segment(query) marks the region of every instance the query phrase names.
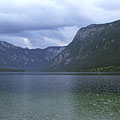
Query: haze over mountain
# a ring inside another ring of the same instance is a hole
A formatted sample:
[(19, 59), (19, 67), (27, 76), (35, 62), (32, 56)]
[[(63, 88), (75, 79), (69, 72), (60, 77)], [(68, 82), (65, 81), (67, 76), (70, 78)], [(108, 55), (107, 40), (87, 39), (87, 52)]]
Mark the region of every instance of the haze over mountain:
[(72, 42), (59, 54), (53, 61), (50, 66), (52, 71), (77, 71), (86, 70), (94, 68), (98, 68), (112, 66), (120, 66), (120, 20), (111, 23), (103, 24), (96, 24), (90, 25), (86, 27), (80, 29), (77, 33)]
[(0, 41), (0, 68), (6, 68), (17, 69), (34, 70), (40, 70), (45, 68), (46, 66), (47, 68), (48, 63), (57, 55), (65, 48), (63, 47), (49, 47), (45, 49), (33, 49), (23, 48), (17, 47), (13, 45), (3, 41)]

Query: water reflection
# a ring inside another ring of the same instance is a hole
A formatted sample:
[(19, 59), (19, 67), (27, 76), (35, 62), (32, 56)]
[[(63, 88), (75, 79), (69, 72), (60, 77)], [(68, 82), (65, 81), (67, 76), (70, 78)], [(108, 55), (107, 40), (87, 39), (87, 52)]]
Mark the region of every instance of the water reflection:
[(74, 76), (74, 78), (72, 80), (73, 88), (72, 88), (74, 92), (85, 92), (87, 93), (92, 92), (96, 93), (103, 92), (120, 92), (120, 76), (115, 75), (117, 76), (112, 75), (114, 76), (104, 75), (82, 75), (80, 76)]
[(120, 116), (120, 92), (119, 94), (120, 86), (120, 81), (119, 83), (120, 76), (114, 76), (84, 75), (0, 75), (0, 120), (119, 120)]

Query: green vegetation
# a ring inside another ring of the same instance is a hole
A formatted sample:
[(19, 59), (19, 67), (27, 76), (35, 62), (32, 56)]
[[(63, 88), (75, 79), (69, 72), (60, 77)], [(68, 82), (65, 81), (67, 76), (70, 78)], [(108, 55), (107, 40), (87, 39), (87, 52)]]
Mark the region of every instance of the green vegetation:
[(25, 70), (17, 69), (10, 69), (0, 68), (0, 72), (25, 72)]
[(86, 72), (84, 71), (93, 72), (120, 72), (120, 66), (106, 66), (108, 67), (104, 67), (94, 68), (88, 69), (80, 70), (80, 72), (84, 72), (82, 71)]

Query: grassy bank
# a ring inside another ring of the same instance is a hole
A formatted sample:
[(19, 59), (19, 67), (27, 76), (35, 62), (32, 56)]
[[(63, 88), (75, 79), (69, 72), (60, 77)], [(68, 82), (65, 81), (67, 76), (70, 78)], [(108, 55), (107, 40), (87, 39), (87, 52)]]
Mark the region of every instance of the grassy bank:
[(25, 72), (25, 70), (17, 69), (8, 69), (0, 68), (0, 72)]

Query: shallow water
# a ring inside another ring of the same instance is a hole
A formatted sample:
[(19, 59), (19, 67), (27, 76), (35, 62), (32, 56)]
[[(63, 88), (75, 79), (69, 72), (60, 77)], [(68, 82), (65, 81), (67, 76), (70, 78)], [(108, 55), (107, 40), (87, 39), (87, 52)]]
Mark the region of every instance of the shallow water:
[(54, 75), (53, 73), (48, 75), (44, 73), (43, 75), (34, 73), (29, 74), (21, 73), (20, 74), (16, 73), (0, 73), (0, 120), (119, 120), (120, 118), (120, 75), (83, 75), (75, 74), (70, 75), (64, 74), (65, 75), (60, 74)]

